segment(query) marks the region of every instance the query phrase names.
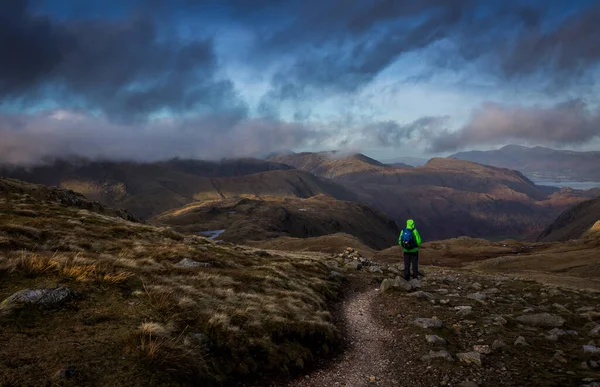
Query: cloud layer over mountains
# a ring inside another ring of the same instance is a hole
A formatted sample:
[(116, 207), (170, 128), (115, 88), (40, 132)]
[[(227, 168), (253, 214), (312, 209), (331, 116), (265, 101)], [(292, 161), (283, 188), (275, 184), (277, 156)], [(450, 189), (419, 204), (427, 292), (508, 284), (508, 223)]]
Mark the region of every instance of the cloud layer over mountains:
[[(407, 145), (435, 152), (515, 141), (565, 146), (598, 139), (599, 133), (596, 83), (600, 50), (600, 1), (583, 0), (574, 5), (564, 1), (482, 2), (471, 0), (378, 1), (173, 0), (131, 0), (103, 2), (101, 6), (70, 0), (59, 3), (48, 0), (5, 0), (0, 17), (0, 162), (34, 162), (46, 156), (77, 155), (93, 157), (156, 159), (176, 156), (208, 158), (262, 154), (275, 150), (293, 148), (360, 146), (395, 149)], [(411, 81), (428, 88), (444, 87), (445, 92), (468, 95), (474, 103), (470, 115), (455, 117), (451, 108), (442, 109), (423, 98), (423, 116), (415, 116), (394, 90), (403, 89)], [(474, 89), (474, 83), (502, 93), (494, 97)], [(535, 97), (514, 102), (510, 96), (531, 93)], [(381, 113), (377, 106), (395, 106)]]

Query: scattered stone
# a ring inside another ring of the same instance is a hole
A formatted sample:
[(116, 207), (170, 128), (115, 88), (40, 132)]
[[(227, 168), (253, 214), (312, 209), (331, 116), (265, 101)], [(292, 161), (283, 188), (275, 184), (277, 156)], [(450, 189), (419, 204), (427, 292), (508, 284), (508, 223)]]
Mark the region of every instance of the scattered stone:
[(257, 256), (262, 257), (271, 257), (271, 254), (264, 250), (256, 250), (255, 253)]
[(395, 286), (406, 291), (408, 291), (412, 290), (412, 285), (410, 285), (410, 283), (403, 278), (399, 276), (397, 276), (394, 281), (394, 286)]
[(349, 268), (356, 270), (360, 270), (362, 267), (363, 266), (362, 263), (356, 260), (354, 260), (349, 262), (345, 265)]
[(207, 268), (212, 266), (211, 263), (207, 262), (200, 262), (187, 258), (185, 258), (175, 264), (175, 266), (183, 268), (202, 267)]
[(483, 291), (484, 294), (489, 295), (494, 295), (500, 292), (500, 290), (496, 288), (491, 288)]
[(507, 324), (508, 322), (504, 317), (500, 316), (495, 316), (493, 320), (494, 321), (494, 325), (500, 325), (502, 326)]
[(470, 306), (456, 306), (455, 309), (456, 310), (458, 315), (463, 317), (468, 315), (471, 314), (472, 310), (472, 307)]
[(420, 299), (435, 300), (435, 297), (430, 293), (422, 291), (416, 291), (418, 292), (410, 293), (409, 295)]
[(589, 362), (589, 366), (594, 369), (596, 369), (600, 367), (600, 365), (597, 361), (591, 360)]
[(492, 345), (492, 349), (495, 350), (499, 350), (507, 346), (506, 345), (502, 340), (495, 340)]
[(446, 350), (434, 351), (430, 350), (428, 355), (425, 355), (421, 357), (422, 362), (423, 361), (427, 361), (435, 359), (441, 359), (439, 358), (449, 361), (454, 361), (454, 359), (451, 354), (447, 351)]
[(600, 348), (599, 348), (594, 345), (589, 345), (589, 344), (583, 346), (583, 351), (586, 353), (596, 354), (600, 354)]
[(590, 330), (589, 335), (592, 337), (599, 337), (600, 335), (600, 324), (598, 325), (597, 325)]
[(442, 289), (438, 289), (437, 292), (444, 295), (449, 293), (449, 291), (447, 289), (441, 288)]
[(416, 325), (422, 328), (428, 329), (431, 328), (442, 328), (444, 325), (443, 321), (439, 319), (434, 317), (435, 318), (417, 318), (412, 322)]
[(476, 293), (472, 293), (467, 295), (466, 298), (467, 298), (482, 302), (486, 300), (487, 298), (486, 294), (478, 292)]
[(447, 343), (446, 340), (436, 335), (426, 335), (426, 339), (428, 343), (436, 345), (438, 344), (440, 345), (444, 345)]
[(467, 352), (465, 353), (459, 353), (456, 355), (459, 360), (463, 363), (468, 364), (473, 364), (479, 366), (481, 366), (482, 363), (481, 358), (481, 354), (477, 352)]
[(570, 314), (571, 312), (564, 306), (560, 304), (556, 303), (555, 302), (552, 306), (556, 309), (561, 312)]
[(459, 386), (457, 387), (479, 387), (479, 385), (475, 382), (467, 380), (466, 380), (457, 385)]
[(523, 336), (519, 336), (514, 343), (515, 347), (517, 345), (525, 346), (529, 346), (528, 342), (526, 340)]
[(383, 271), (381, 267), (376, 265), (374, 265), (369, 267), (369, 271), (372, 273), (379, 273), (383, 274)]
[(414, 289), (417, 289), (421, 287), (420, 282), (418, 279), (413, 279), (408, 282)]
[(559, 363), (564, 364), (568, 363), (567, 359), (564, 357), (564, 353), (561, 352), (563, 351), (557, 351), (551, 359)]
[(532, 326), (551, 327), (558, 327), (563, 326), (565, 321), (562, 317), (548, 313), (540, 313), (538, 314), (524, 315), (516, 317), (516, 320), (526, 325)]
[(381, 291), (385, 293), (386, 292), (390, 290), (394, 289), (394, 281), (390, 279), (384, 279), (381, 284), (380, 287)]
[(564, 293), (559, 290), (555, 288), (548, 290), (548, 295), (551, 297), (560, 296), (564, 296)]
[(25, 289), (17, 292), (10, 296), (0, 304), (4, 307), (16, 307), (30, 305), (38, 305), (48, 307), (55, 307), (60, 305), (74, 297), (74, 293), (69, 287), (58, 287), (60, 288), (46, 289)]
[(481, 284), (476, 282), (471, 285), (471, 289), (472, 288), (477, 291), (481, 290), (482, 289), (482, 285)]
[(390, 272), (397, 275), (402, 275), (402, 272), (398, 269), (392, 266), (390, 266), (386, 269)]
[(449, 303), (451, 301), (448, 299), (441, 299), (439, 302), (440, 304), (445, 305)]
[(475, 352), (486, 355), (491, 353), (492, 351), (489, 345), (474, 345), (473, 348)]

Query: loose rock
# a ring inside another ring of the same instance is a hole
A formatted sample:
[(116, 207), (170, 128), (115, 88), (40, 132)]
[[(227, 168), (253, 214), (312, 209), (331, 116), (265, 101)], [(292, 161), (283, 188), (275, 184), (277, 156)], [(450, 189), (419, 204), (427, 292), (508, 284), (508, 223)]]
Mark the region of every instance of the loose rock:
[(448, 361), (454, 361), (454, 359), (450, 353), (448, 351), (444, 350), (439, 350), (441, 351), (430, 351), (428, 355), (425, 355), (421, 357), (422, 362), (423, 361), (427, 361), (435, 359), (444, 359)]
[(523, 336), (519, 336), (514, 343), (515, 347), (517, 345), (525, 346), (529, 346), (529, 345)]
[(426, 335), (426, 339), (428, 343), (433, 344), (445, 345), (447, 343), (446, 340), (436, 335)]
[(468, 364), (473, 364), (477, 366), (481, 366), (482, 362), (480, 353), (476, 352), (468, 352), (464, 353), (459, 353), (456, 355), (459, 360), (463, 363)]
[(558, 327), (563, 326), (565, 321), (562, 317), (548, 313), (540, 313), (538, 314), (523, 315), (516, 317), (516, 320), (520, 322), (525, 325), (533, 326), (548, 327)]
[(422, 328), (428, 329), (431, 328), (442, 328), (444, 325), (443, 321), (437, 318), (417, 318), (412, 322), (416, 325)]

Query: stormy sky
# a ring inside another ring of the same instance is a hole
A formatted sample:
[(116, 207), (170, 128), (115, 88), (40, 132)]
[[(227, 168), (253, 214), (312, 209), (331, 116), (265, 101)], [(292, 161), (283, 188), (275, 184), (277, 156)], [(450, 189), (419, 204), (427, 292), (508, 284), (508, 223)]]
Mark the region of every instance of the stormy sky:
[(600, 151), (600, 66), (600, 0), (526, 0), (522, 1), (478, 0), (290, 0), (106, 0), (98, 3), (75, 0), (0, 0), (0, 162), (30, 163), (57, 156), (151, 160), (179, 157), (214, 158), (262, 155), (281, 150), (353, 149), (381, 159), (408, 156), (447, 155), (462, 149), (488, 149), (511, 143)]

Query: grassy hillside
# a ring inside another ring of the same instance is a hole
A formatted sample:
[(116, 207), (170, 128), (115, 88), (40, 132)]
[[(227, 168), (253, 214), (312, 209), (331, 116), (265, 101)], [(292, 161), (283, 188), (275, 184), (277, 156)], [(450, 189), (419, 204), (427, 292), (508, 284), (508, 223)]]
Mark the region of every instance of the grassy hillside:
[(147, 163), (118, 162), (58, 161), (52, 164), (25, 169), (21, 168), (6, 168), (0, 171), (0, 175), (8, 176), (35, 183), (55, 186), (79, 192), (91, 199), (115, 208), (127, 209), (140, 218), (147, 219), (170, 209), (177, 208), (197, 200), (229, 198), (236, 195), (245, 194), (301, 197), (305, 198), (320, 194), (325, 194), (344, 200), (355, 200), (355, 195), (343, 187), (315, 176), (309, 173), (292, 169), (285, 165), (266, 161), (250, 159), (241, 159), (216, 162), (190, 160), (172, 160), (167, 162)]
[(265, 240), (285, 236), (304, 238), (339, 233), (346, 233), (354, 236), (368, 246), (375, 249), (383, 249), (396, 244), (399, 232), (395, 222), (382, 213), (364, 204), (337, 200), (327, 196), (321, 195), (306, 199), (273, 197), (249, 197), (234, 199), (215, 200), (193, 203), (178, 209), (168, 211), (152, 219), (153, 223), (168, 225), (181, 232), (194, 233), (211, 230), (225, 230), (218, 238), (223, 240), (238, 243)]
[[(81, 197), (65, 191), (0, 180), (0, 301), (0, 376), (0, 385), (129, 385), (136, 386), (184, 384), (215, 385), (222, 382), (270, 373), (284, 373), (302, 369), (319, 353), (329, 352), (339, 336), (325, 302), (335, 296), (339, 285), (337, 281), (328, 279), (330, 270), (318, 254), (257, 252), (253, 249), (215, 243), (196, 236), (183, 236), (169, 229), (123, 220), (107, 209), (91, 211), (59, 199)], [(42, 292), (57, 292), (66, 296), (55, 300), (41, 299), (28, 302), (10, 295), (17, 293), (29, 297)]]

